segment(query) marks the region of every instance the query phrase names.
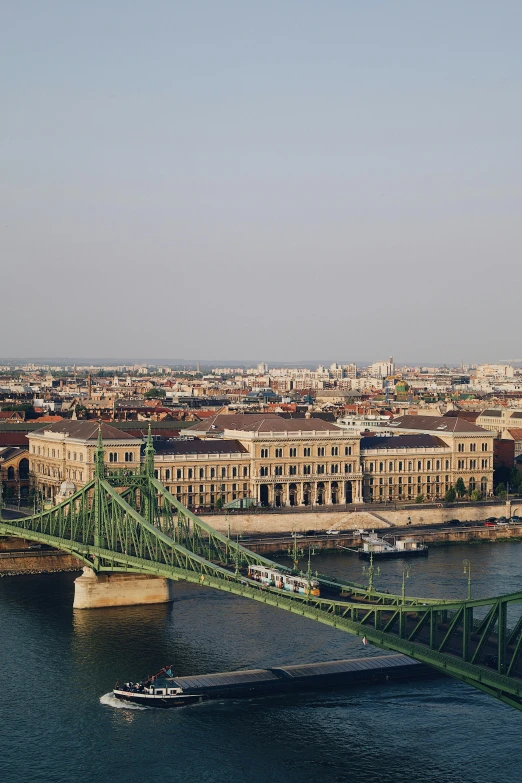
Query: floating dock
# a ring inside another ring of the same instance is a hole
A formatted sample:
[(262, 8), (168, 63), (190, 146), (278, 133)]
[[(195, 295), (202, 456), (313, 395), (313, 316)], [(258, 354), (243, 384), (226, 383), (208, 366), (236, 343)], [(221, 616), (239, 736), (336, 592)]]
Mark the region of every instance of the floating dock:
[(431, 667), (421, 664), (402, 654), (392, 654), (379, 656), (340, 660), (321, 663), (302, 664), (264, 669), (257, 669), (173, 678), (173, 686), (182, 688), (185, 692), (204, 695), (208, 698), (233, 698), (293, 691), (328, 689), (366, 683), (406, 680), (439, 676)]

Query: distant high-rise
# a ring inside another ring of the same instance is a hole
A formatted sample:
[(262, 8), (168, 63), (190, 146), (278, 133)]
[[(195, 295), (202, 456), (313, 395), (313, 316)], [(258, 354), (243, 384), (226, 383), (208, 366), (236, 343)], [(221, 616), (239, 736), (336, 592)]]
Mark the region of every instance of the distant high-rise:
[(393, 357), (391, 355), (388, 361), (374, 362), (369, 368), (370, 375), (381, 378), (385, 378), (394, 374), (395, 368), (393, 361)]

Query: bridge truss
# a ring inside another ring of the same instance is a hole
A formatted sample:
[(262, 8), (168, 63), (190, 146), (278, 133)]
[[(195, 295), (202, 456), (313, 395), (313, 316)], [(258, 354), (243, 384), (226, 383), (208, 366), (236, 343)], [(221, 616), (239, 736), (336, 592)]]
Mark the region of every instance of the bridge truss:
[(195, 583), (224, 591), (283, 609), (366, 639), (378, 647), (402, 653), (475, 687), (522, 711), (522, 592), (481, 600), (452, 601), (396, 596), (318, 574), (322, 596), (296, 594), (262, 585), (248, 578), (247, 567), (253, 563), (292, 573), (290, 569), (253, 552), (215, 530), (185, 507), (154, 477), (154, 448), (149, 434), (143, 470), (107, 470), (104, 465), (104, 452), (100, 434), (96, 452), (94, 478), (71, 497), (54, 507), (32, 516), (8, 521), (0, 518), (0, 535), (15, 536), (49, 545), (72, 554), (97, 573), (140, 573)]

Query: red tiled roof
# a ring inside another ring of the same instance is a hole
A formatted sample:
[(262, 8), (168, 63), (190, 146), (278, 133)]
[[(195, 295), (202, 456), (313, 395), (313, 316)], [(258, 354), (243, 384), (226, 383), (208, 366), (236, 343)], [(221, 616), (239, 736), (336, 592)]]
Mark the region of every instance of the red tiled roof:
[(19, 432), (0, 432), (0, 448), (14, 446), (28, 447), (28, 440), (26, 434)]

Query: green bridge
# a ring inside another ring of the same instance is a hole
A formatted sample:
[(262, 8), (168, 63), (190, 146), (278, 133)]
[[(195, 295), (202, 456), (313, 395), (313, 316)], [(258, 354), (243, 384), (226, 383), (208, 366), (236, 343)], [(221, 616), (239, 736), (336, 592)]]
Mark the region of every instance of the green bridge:
[(218, 532), (183, 506), (154, 476), (154, 448), (149, 434), (143, 469), (112, 471), (105, 466), (103, 446), (100, 435), (96, 451), (94, 478), (80, 490), (59, 505), (30, 517), (4, 521), (0, 513), (0, 535), (18, 537), (48, 545), (70, 553), (99, 575), (109, 573), (140, 574), (195, 583), (255, 600), (325, 624), (351, 634), (362, 636), (378, 647), (402, 653), (473, 686), (518, 709), (522, 709), (522, 592), (480, 600), (452, 601), (396, 596), (318, 574), (321, 595), (296, 594), (260, 584), (248, 578), (248, 566), (252, 564), (266, 565), (291, 574), (289, 569), (251, 551)]

